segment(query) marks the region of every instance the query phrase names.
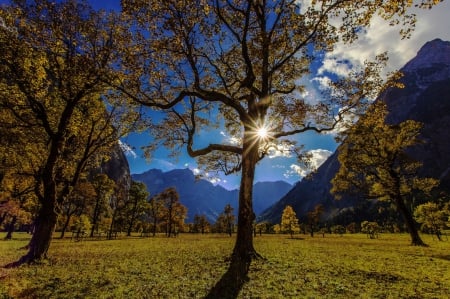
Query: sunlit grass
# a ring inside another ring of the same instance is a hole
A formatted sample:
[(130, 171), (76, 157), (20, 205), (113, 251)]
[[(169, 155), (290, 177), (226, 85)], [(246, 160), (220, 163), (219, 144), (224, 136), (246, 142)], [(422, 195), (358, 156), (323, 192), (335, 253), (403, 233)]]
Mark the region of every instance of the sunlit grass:
[[(255, 247), (266, 259), (253, 262), (249, 275), (250, 279), (241, 290), (239, 298), (447, 298), (450, 293), (450, 241), (440, 242), (433, 240), (428, 236), (423, 237), (430, 246), (426, 248), (410, 246), (408, 235), (383, 235), (377, 240), (367, 239), (365, 235), (345, 235), (341, 237), (333, 235), (312, 237), (301, 235), (296, 240), (284, 235), (266, 235), (255, 237)], [(169, 239), (165, 237), (73, 242), (69, 240), (54, 240), (50, 250), (51, 261), (39, 265), (23, 266), (17, 269), (0, 269), (0, 298), (203, 298), (227, 269), (227, 257), (232, 250), (234, 239), (219, 235), (195, 235), (183, 234), (176, 238)], [(16, 234), (17, 239), (12, 241), (0, 241), (0, 266), (15, 260), (26, 252), (17, 249), (27, 244), (26, 235)]]

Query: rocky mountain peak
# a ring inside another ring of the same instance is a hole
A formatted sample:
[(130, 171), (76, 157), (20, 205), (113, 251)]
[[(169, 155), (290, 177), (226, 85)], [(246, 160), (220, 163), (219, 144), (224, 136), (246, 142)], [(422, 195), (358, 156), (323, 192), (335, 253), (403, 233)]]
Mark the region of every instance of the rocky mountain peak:
[(407, 72), (415, 70), (420, 69), (431, 67), (438, 65), (450, 65), (450, 57), (448, 54), (450, 51), (450, 41), (443, 41), (440, 39), (435, 39), (424, 44), (418, 52), (416, 57), (406, 64), (402, 70), (402, 71)]

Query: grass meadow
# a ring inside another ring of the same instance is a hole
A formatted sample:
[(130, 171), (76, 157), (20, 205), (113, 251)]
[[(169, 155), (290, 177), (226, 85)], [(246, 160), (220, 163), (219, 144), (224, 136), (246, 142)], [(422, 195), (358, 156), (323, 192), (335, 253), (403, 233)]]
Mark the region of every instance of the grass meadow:
[[(409, 245), (409, 236), (405, 234), (382, 234), (379, 239), (369, 239), (363, 234), (329, 235), (311, 237), (299, 234), (294, 240), (285, 235), (264, 235), (255, 237), (255, 249), (267, 259), (253, 261), (249, 274), (249, 279), (240, 292), (238, 298), (450, 298), (450, 241), (439, 242), (426, 235), (422, 237), (431, 247), (414, 247)], [(49, 251), (50, 259), (38, 265), (28, 265), (13, 269), (0, 268), (0, 298), (203, 298), (227, 270), (227, 258), (232, 250), (234, 239), (223, 235), (205, 235), (181, 234), (176, 238), (157, 237), (151, 238), (120, 238), (116, 240), (87, 240), (79, 242), (55, 239)], [(0, 266), (19, 259), (26, 251), (18, 249), (28, 243), (29, 235), (16, 233), (13, 241), (0, 241)]]

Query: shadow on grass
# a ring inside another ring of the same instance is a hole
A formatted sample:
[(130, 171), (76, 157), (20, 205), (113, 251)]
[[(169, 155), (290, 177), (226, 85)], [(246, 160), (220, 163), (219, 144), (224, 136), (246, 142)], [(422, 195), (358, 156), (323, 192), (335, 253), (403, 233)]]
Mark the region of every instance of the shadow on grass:
[(286, 240), (305, 240), (305, 238), (299, 237), (290, 237), (286, 238)]
[(432, 257), (444, 260), (450, 261), (450, 255), (436, 255), (432, 256)]
[(231, 269), (231, 266), (227, 271), (209, 292), (204, 299), (215, 299), (219, 298), (224, 299), (230, 299), (237, 298), (244, 284), (249, 280), (247, 276), (245, 280), (238, 281), (236, 278), (236, 272)]

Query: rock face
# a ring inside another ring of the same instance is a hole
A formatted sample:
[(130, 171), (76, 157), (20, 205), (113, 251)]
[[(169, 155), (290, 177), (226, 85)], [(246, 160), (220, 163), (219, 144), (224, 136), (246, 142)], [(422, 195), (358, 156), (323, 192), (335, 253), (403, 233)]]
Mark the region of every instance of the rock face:
[(119, 144), (116, 144), (110, 154), (110, 158), (107, 162), (103, 163), (101, 167), (100, 166), (100, 171), (108, 175), (109, 178), (116, 182), (119, 187), (120, 192), (123, 192), (123, 194), (127, 194), (127, 193), (130, 188), (131, 184), (131, 178), (129, 166), (127, 159)]
[[(219, 214), (223, 211), (226, 204), (230, 204), (235, 209), (233, 214), (237, 215), (238, 200), (239, 190), (228, 190), (218, 185), (214, 185), (209, 181), (202, 179), (197, 179), (190, 169), (177, 169), (165, 172), (155, 168), (141, 174), (132, 174), (133, 180), (145, 183), (151, 197), (170, 187), (175, 187), (180, 197), (180, 202), (188, 208), (188, 217), (187, 222), (191, 222), (196, 214), (204, 214), (211, 223), (214, 223)], [(293, 186), (283, 181), (276, 182), (260, 182), (255, 184), (254, 189), (254, 210), (257, 215), (287, 193)]]
[[(391, 123), (398, 123), (407, 119), (411, 119), (425, 123), (421, 137), (426, 143), (418, 145), (411, 149), (411, 155), (424, 164), (419, 174), (423, 176), (430, 176), (441, 180), (440, 189), (450, 191), (450, 135), (449, 131), (450, 125), (450, 42), (437, 39), (427, 43), (421, 48), (416, 57), (406, 64), (401, 70), (405, 76), (401, 79), (405, 86), (403, 89), (390, 89), (378, 97), (387, 103), (389, 113), (387, 121)], [(286, 205), (291, 205), (299, 217), (304, 217), (306, 213), (312, 209), (318, 204), (323, 204), (325, 208), (325, 217), (331, 218), (342, 210), (359, 204), (356, 200), (348, 197), (337, 202), (329, 192), (331, 188), (331, 181), (340, 166), (335, 152), (310, 178), (305, 178), (301, 181), (283, 198), (263, 213), (260, 219), (276, 223), (280, 221), (282, 211)]]

